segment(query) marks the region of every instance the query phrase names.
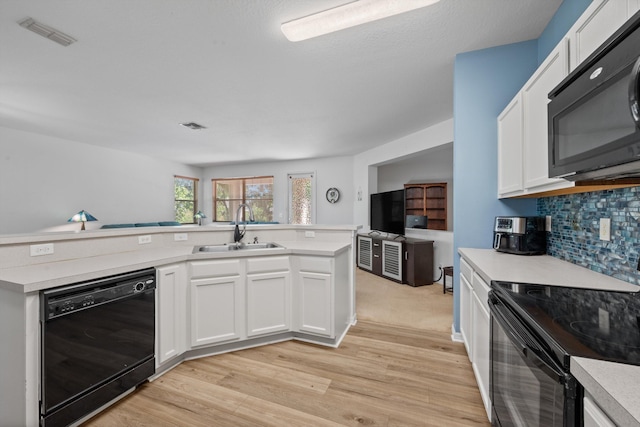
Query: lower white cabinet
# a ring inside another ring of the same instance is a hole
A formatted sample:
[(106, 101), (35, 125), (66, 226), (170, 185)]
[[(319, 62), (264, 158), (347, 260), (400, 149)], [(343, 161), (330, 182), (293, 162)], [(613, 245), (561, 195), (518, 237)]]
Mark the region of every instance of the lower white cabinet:
[(474, 372), (487, 414), (490, 418), (491, 411), (490, 389), (490, 315), (487, 300), (489, 287), (476, 272), (473, 277), (472, 321), (472, 365)]
[(243, 337), (245, 297), (244, 284), (240, 260), (234, 259), (232, 260), (218, 260), (191, 262), (190, 266), (191, 271), (190, 292), (190, 306), (191, 310), (190, 323), (191, 346), (196, 347), (209, 344), (237, 340)]
[(482, 278), (462, 257), (460, 263), (460, 330), (474, 373), (489, 420), (491, 420), (490, 371), (490, 313), (488, 303), (488, 294), (490, 287)]
[(187, 282), (186, 267), (184, 263), (180, 263), (157, 268), (157, 289), (156, 294), (157, 300), (156, 345), (156, 366), (160, 366), (165, 362), (181, 354), (186, 350), (188, 345), (187, 338)]
[(287, 331), (291, 330), (291, 280), (289, 268), (289, 257), (281, 257), (247, 259), (247, 337)]
[(461, 274), (460, 272), (460, 330), (465, 347), (470, 360), (472, 362), (472, 353), (471, 348), (472, 342), (471, 320), (472, 314), (472, 307), (473, 289), (471, 285), (471, 280), (473, 272), (470, 266), (461, 258), (460, 263)]
[(335, 337), (334, 318), (334, 286), (333, 261), (327, 258), (307, 257), (298, 257), (296, 274), (297, 290), (298, 324), (296, 328), (300, 331), (330, 337)]

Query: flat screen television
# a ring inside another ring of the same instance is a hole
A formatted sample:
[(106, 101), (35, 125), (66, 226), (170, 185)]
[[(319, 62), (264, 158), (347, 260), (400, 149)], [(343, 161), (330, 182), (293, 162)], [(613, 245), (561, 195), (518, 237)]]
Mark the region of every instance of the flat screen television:
[(405, 227), (405, 191), (404, 189), (393, 191), (371, 194), (370, 199), (370, 224), (371, 230), (376, 231), (400, 235), (404, 235)]

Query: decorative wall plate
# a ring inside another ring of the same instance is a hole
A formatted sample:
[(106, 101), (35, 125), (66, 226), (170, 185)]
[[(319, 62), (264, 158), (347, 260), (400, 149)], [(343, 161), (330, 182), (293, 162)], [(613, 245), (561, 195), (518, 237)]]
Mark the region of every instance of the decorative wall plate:
[(329, 188), (326, 193), (326, 197), (327, 201), (331, 203), (337, 203), (340, 197), (340, 193), (338, 189), (336, 188)]

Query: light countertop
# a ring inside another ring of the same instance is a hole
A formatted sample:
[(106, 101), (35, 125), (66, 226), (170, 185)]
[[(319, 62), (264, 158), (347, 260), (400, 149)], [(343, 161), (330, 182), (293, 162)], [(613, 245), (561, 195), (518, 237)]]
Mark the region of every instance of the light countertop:
[[(547, 255), (535, 256), (524, 256), (507, 254), (488, 249), (459, 248), (459, 252), (472, 267), (479, 274), (488, 282), (495, 280), (542, 284), (549, 285), (636, 292), (640, 291), (638, 286), (613, 278)], [(640, 426), (640, 366), (630, 365), (577, 357), (571, 357), (570, 370), (575, 377), (594, 398), (597, 403), (615, 423), (621, 426)]]
[(350, 247), (350, 243), (323, 241), (277, 241), (284, 248), (270, 249), (259, 249), (248, 251), (236, 251), (220, 253), (192, 253), (194, 246), (183, 246), (156, 248), (124, 252), (34, 265), (0, 269), (0, 286), (14, 291), (28, 293), (50, 288), (151, 267), (155, 267), (190, 260), (198, 260), (277, 255), (299, 255), (334, 256)]

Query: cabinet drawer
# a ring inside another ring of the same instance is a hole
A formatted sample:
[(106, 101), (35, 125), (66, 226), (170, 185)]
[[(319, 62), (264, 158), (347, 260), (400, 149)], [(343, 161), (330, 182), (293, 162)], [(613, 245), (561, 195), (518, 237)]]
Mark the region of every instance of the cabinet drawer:
[(300, 257), (298, 261), (299, 269), (301, 271), (311, 272), (326, 273), (332, 273), (333, 269), (333, 265), (332, 259), (327, 258), (313, 257)]
[(481, 276), (474, 272), (473, 276), (473, 280), (472, 285), (474, 292), (477, 296), (482, 305), (488, 313), (489, 310), (488, 303), (488, 294), (490, 287), (481, 277)]
[(247, 274), (256, 273), (262, 273), (280, 271), (289, 271), (289, 256), (280, 256), (278, 257), (252, 258), (247, 259)]
[(470, 284), (472, 282), (473, 272), (473, 270), (471, 266), (462, 258), (460, 260), (460, 271), (461, 273)]
[(215, 277), (223, 277), (235, 275), (239, 275), (241, 272), (240, 260), (236, 259), (230, 260), (222, 260), (200, 261), (190, 263), (190, 278)]

